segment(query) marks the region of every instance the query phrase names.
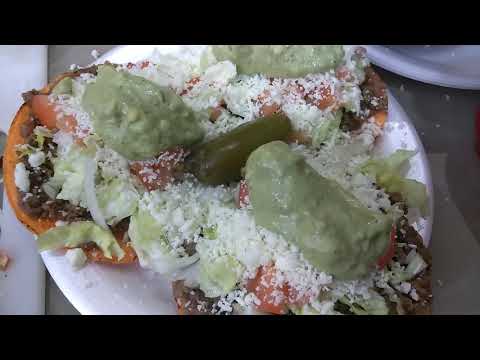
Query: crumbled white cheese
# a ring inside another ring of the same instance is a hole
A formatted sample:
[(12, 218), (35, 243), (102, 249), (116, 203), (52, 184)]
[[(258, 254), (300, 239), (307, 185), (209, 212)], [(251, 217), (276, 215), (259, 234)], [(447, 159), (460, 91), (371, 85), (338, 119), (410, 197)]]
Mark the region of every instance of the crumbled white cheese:
[(183, 97), (186, 104), (196, 111), (204, 110), (218, 106), (220, 102), (223, 98), (228, 84), (236, 77), (236, 69), (235, 65), (228, 61), (224, 61), (213, 65), (206, 69), (205, 73), (201, 75), (197, 83), (191, 86), (187, 85), (186, 93)]
[(87, 260), (87, 258), (84, 252), (81, 248), (76, 248), (67, 250), (65, 255), (67, 259), (71, 265), (74, 270), (78, 270), (84, 266)]
[(29, 155), (28, 160), (29, 164), (34, 168), (38, 168), (40, 166), (44, 163), (46, 157), (44, 152), (40, 151), (38, 151)]
[(15, 169), (14, 174), (15, 180), (15, 184), (20, 191), (24, 192), (28, 192), (30, 188), (30, 186), (29, 171), (28, 171), (23, 163), (17, 163)]
[(71, 64), (69, 67), (70, 70), (73, 71), (77, 69), (78, 67), (79, 66), (75, 64)]
[(93, 49), (91, 52), (91, 56), (95, 59), (98, 59), (99, 55), (100, 55), (97, 49)]
[(54, 134), (53, 138), (53, 142), (57, 144), (57, 156), (60, 157), (68, 153), (71, 147), (74, 143), (74, 141), (73, 137), (69, 133), (62, 131), (58, 131)]
[(129, 168), (129, 164), (128, 160), (121, 155), (115, 151), (109, 148), (105, 147), (101, 147), (97, 145), (97, 150), (95, 156), (95, 160), (102, 173), (102, 177), (105, 179), (121, 178), (119, 179), (127, 180), (131, 178), (131, 174)]
[(398, 285), (397, 289), (401, 292), (405, 294), (407, 294), (411, 291), (412, 287), (410, 283), (406, 282), (403, 282), (399, 285)]
[(419, 301), (419, 297), (417, 293), (415, 288), (412, 287), (411, 292), (410, 290), (409, 296), (413, 299), (411, 300), (418, 301)]

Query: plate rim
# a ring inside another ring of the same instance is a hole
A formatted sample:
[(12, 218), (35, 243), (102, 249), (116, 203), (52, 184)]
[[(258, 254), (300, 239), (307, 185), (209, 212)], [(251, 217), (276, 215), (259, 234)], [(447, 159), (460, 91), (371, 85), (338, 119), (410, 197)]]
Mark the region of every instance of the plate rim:
[(480, 90), (480, 77), (476, 78), (472, 78), (468, 76), (456, 75), (447, 74), (429, 67), (425, 61), (415, 59), (381, 45), (361, 45), (367, 49), (367, 55), (372, 63), (384, 69), (407, 78), (422, 82), (427, 84), (450, 88), (466, 90)]
[[(396, 98), (388, 90), (389, 104), (389, 108), (392, 107), (406, 126), (413, 137), (419, 158), (419, 162), (424, 173), (424, 180), (429, 197), (429, 203), (430, 213), (425, 223), (424, 228), (419, 230), (422, 236), (424, 242), (427, 246), (431, 246), (431, 238), (434, 215), (434, 195), (431, 171), (430, 166), (424, 146), (410, 118)], [(73, 286), (68, 286), (66, 282), (59, 281), (58, 275), (54, 269), (54, 262), (51, 256), (59, 256), (53, 255), (48, 252), (45, 252), (40, 255), (50, 275), (62, 293), (79, 313), (83, 315), (87, 315), (98, 314), (92, 307), (92, 303), (88, 301), (89, 295), (85, 295), (79, 296), (79, 294), (85, 293), (80, 284)], [(93, 63), (97, 64), (106, 60), (119, 51), (130, 46), (128, 45), (120, 45), (106, 52)], [(122, 312), (114, 312), (119, 314)]]

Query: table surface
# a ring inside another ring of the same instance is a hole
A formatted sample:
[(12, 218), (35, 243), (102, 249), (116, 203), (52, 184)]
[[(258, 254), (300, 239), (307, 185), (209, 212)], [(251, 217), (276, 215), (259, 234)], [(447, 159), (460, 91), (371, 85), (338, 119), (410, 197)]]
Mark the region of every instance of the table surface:
[[(480, 314), (480, 282), (477, 277), (480, 272), (480, 221), (477, 221), (480, 214), (480, 168), (480, 160), (474, 152), (474, 129), (475, 113), (480, 107), (480, 91), (457, 90), (420, 83), (380, 69), (378, 71), (394, 95), (410, 117), (418, 132), (429, 157), (435, 193), (435, 212), (431, 248), (433, 256), (433, 310), (434, 314)], [(115, 46), (109, 45), (65, 45), (61, 46), (49, 46), (49, 79), (68, 69), (72, 62), (83, 67), (93, 61), (91, 50), (96, 49), (102, 54)], [(79, 314), (63, 295), (51, 278), (47, 275), (46, 314)]]

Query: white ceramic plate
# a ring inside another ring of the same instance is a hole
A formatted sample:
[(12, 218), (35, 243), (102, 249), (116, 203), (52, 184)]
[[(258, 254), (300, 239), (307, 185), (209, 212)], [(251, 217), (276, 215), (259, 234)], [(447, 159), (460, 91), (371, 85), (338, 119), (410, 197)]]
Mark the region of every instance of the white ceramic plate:
[(480, 89), (480, 45), (408, 45), (382, 46), (366, 45), (368, 55), (373, 63), (385, 69), (409, 78), (431, 84), (448, 87), (463, 89)]
[[(52, 277), (64, 294), (80, 313), (85, 314), (176, 314), (176, 308), (172, 298), (170, 281), (149, 271), (142, 270), (137, 266), (120, 267), (91, 264), (78, 271), (73, 271), (65, 257), (60, 252), (44, 252), (42, 257)], [(431, 200), (430, 206), (433, 211), (433, 190), (428, 163), (423, 147), (408, 117), (394, 98), (390, 96), (389, 115), (389, 129), (378, 145), (377, 152), (388, 154), (394, 150), (403, 147), (410, 149), (417, 149), (419, 153), (413, 158), (409, 176), (426, 184)], [(106, 54), (98, 62), (109, 60), (113, 62), (132, 62), (141, 60), (150, 54), (154, 46), (122, 46)], [(428, 220), (419, 224), (421, 234), (428, 245), (430, 239), (433, 213)], [(171, 52), (180, 51), (182, 47), (176, 46), (156, 46), (162, 51)]]

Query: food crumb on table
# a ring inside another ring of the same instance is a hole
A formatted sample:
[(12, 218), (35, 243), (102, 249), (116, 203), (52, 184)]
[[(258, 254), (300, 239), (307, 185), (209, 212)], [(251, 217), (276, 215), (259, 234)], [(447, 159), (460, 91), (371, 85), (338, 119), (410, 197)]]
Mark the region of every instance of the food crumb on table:
[(440, 128), (440, 124), (435, 124), (436, 129), (437, 128)]
[(403, 84), (401, 84), (399, 89), (400, 89), (401, 92), (404, 92), (405, 90), (405, 88)]
[(443, 287), (443, 282), (441, 280), (437, 280), (437, 282), (438, 286)]
[(91, 52), (91, 56), (96, 59), (98, 59), (99, 55), (100, 55), (97, 49), (93, 49)]
[(7, 268), (10, 261), (10, 259), (6, 253), (4, 251), (0, 250), (0, 269), (1, 271), (5, 271)]
[(449, 102), (451, 98), (450, 95), (446, 94), (445, 93), (444, 97), (447, 102)]

